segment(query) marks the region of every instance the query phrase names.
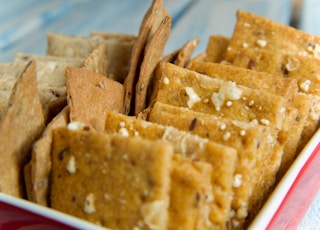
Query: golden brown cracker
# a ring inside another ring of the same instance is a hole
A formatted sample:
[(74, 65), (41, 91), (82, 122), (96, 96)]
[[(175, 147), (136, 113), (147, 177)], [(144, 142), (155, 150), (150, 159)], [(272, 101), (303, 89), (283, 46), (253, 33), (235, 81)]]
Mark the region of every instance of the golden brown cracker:
[(176, 58), (178, 53), (179, 53), (179, 50), (176, 50), (168, 54), (161, 58), (158, 64), (154, 73), (154, 77), (152, 79), (152, 83), (151, 81), (152, 86), (151, 87), (150, 86), (151, 90), (149, 102), (149, 106), (152, 106), (153, 102), (154, 102), (159, 89), (159, 85), (162, 77), (162, 72), (167, 62), (168, 63), (173, 63)]
[(47, 126), (41, 137), (33, 145), (32, 151), (31, 166), (31, 178), (30, 176), (32, 186), (31, 189), (32, 198), (31, 200), (36, 203), (44, 206), (48, 206), (49, 193), (50, 179), (51, 168), (52, 164), (51, 157), (52, 133), (55, 128), (68, 126), (69, 118), (69, 108), (65, 107)]
[(30, 152), (32, 144), (40, 135), (44, 127), (44, 118), (37, 88), (36, 77), (36, 66), (35, 62), (29, 62), (26, 66), (23, 72), (15, 84), (10, 98), (8, 108), (1, 120), (0, 127), (0, 144), (1, 162), (0, 173), (1, 177), (0, 182), (0, 191), (7, 194), (18, 197), (24, 197), (23, 168), (30, 158)]
[(134, 105), (133, 100), (135, 92), (135, 85), (138, 80), (140, 72), (140, 66), (143, 60), (144, 50), (147, 44), (149, 39), (152, 37), (164, 18), (167, 16), (171, 17), (166, 11), (163, 5), (162, 0), (153, 0), (151, 5), (145, 14), (141, 23), (139, 30), (139, 34), (137, 40), (134, 45), (132, 50), (132, 54), (130, 60), (130, 68), (127, 76), (124, 82), (125, 93), (124, 102), (124, 113), (129, 114), (131, 109), (131, 113), (134, 113)]
[(252, 49), (246, 48), (248, 49), (242, 49), (235, 52), (233, 51), (228, 51), (226, 59), (231, 61), (233, 65), (246, 68), (252, 69), (257, 71), (266, 72), (272, 74), (277, 74), (287, 78), (293, 78), (297, 80), (298, 87), (300, 92), (317, 95), (320, 96), (320, 83), (318, 73), (320, 67), (320, 63), (318, 59), (300, 55), (290, 54), (279, 52), (267, 50), (261, 50)]
[(198, 39), (200, 38), (195, 38), (188, 41), (183, 45), (179, 51), (177, 56), (175, 60), (174, 59), (174, 64), (181, 67), (185, 67), (190, 60), (194, 51), (198, 45), (200, 40)]
[(170, 34), (171, 20), (171, 16), (166, 16), (162, 21), (158, 28), (148, 42), (145, 48), (143, 60), (141, 64), (139, 77), (136, 84), (135, 95), (135, 107), (134, 111), (135, 115), (136, 115), (146, 108), (148, 102), (147, 99), (148, 99), (147, 95), (151, 80), (158, 63), (163, 53), (164, 48)]
[(122, 112), (123, 106), (123, 85), (104, 76), (81, 68), (72, 67), (68, 67), (66, 71), (68, 99), (68, 104), (70, 107), (70, 121), (79, 121), (91, 126), (98, 130), (103, 130), (105, 126), (105, 120), (106, 114), (110, 111)]
[(224, 81), (220, 79), (216, 79), (167, 63), (160, 84), (156, 100), (163, 103), (167, 103), (172, 105), (186, 107), (193, 110), (232, 118), (237, 120), (248, 121), (256, 121), (261, 124), (268, 125), (281, 129), (286, 115), (285, 110), (288, 101), (284, 97), (277, 95), (258, 89), (252, 89), (235, 83), (231, 81)]
[(82, 67), (93, 72), (94, 72), (107, 76), (108, 72), (108, 63), (106, 59), (106, 46), (104, 45), (100, 45), (90, 53), (88, 57), (83, 62), (81, 67)]
[(206, 56), (207, 56), (206, 52), (203, 52), (199, 54), (192, 58), (191, 59), (186, 65), (185, 68), (190, 69), (190, 67), (193, 63), (198, 62), (205, 62)]
[(110, 112), (107, 116), (106, 123), (106, 131), (113, 131), (125, 136), (139, 136), (150, 139), (160, 139), (168, 141), (172, 143), (174, 147), (175, 153), (185, 156), (193, 160), (198, 160), (209, 163), (213, 168), (213, 173), (211, 176), (211, 184), (213, 188), (213, 194), (210, 195), (216, 199), (210, 204), (209, 216), (211, 224), (222, 227), (229, 217), (232, 188), (233, 175), (237, 161), (237, 152), (233, 148), (210, 141), (184, 131), (179, 130), (171, 126), (164, 126), (159, 124), (137, 119), (132, 117)]
[(208, 43), (206, 49), (206, 56), (205, 61), (209, 62), (218, 63), (224, 61), (226, 52), (230, 41), (230, 38), (222, 35), (211, 35), (208, 40)]
[(244, 85), (251, 88), (267, 90), (268, 91), (285, 97), (291, 100), (294, 94), (298, 93), (297, 81), (294, 79), (284, 78), (280, 75), (274, 74), (269, 74), (264, 72), (260, 72), (238, 67), (229, 65), (219, 64), (207, 62), (193, 62), (189, 67), (189, 69), (200, 73), (208, 76), (220, 79), (227, 81), (233, 81), (240, 85)]
[(241, 10), (237, 11), (237, 19), (233, 33), (228, 47), (232, 50), (237, 50), (241, 48), (253, 48), (273, 50), (273, 51), (277, 52), (281, 51), (289, 53), (299, 54), (306, 56), (320, 58), (319, 48), (320, 44), (320, 37), (310, 34), (286, 25), (282, 24), (252, 13)]
[(136, 228), (147, 229), (166, 229), (168, 220), (169, 197), (171, 164), (173, 152), (173, 148), (168, 142), (145, 140), (139, 137), (129, 138), (117, 135), (108, 135), (100, 132), (90, 131), (69, 130), (65, 127), (54, 130), (53, 137), (53, 151), (52, 156), (53, 160), (51, 197), (51, 206), (55, 209), (65, 212), (112, 229), (132, 229)]
[[(260, 154), (264, 154), (265, 149), (262, 148), (266, 143), (265, 137), (269, 133), (265, 133), (267, 127), (254, 125), (232, 120), (227, 118), (218, 118), (215, 116), (203, 113), (195, 112), (186, 108), (177, 107), (157, 102), (153, 107), (150, 113), (149, 118), (150, 121), (159, 123), (165, 125), (171, 125), (182, 130), (189, 131), (192, 133), (235, 148), (238, 152), (238, 164), (237, 164), (233, 182), (234, 196), (232, 203), (232, 208), (236, 214), (235, 217), (243, 222), (248, 213), (249, 199), (252, 194), (255, 184), (261, 183), (260, 178), (261, 175), (254, 174), (255, 171), (256, 161)], [(223, 177), (224, 173), (222, 169), (216, 176)]]
[(169, 210), (169, 220), (168, 229), (175, 230), (181, 228), (186, 230), (201, 229), (212, 229), (209, 218), (210, 212), (210, 208), (209, 204), (213, 201), (211, 182), (212, 167), (210, 164), (199, 161), (193, 161), (182, 156), (183, 155), (174, 154), (172, 165), (171, 178), (170, 203)]

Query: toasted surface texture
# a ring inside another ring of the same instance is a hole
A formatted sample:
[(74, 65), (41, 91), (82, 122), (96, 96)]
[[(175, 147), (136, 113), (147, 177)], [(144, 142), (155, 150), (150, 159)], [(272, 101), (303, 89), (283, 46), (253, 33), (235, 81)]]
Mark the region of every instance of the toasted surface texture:
[(123, 96), (124, 92), (123, 85), (100, 74), (82, 68), (70, 67), (66, 69), (68, 99), (68, 103), (70, 107), (70, 121), (79, 121), (92, 126), (98, 130), (103, 130), (105, 126), (105, 118), (107, 113), (111, 111), (122, 112), (123, 106)]
[(9, 100), (9, 106), (0, 123), (0, 152), (1, 156), (0, 179), (0, 191), (7, 194), (18, 197), (24, 197), (23, 168), (26, 163), (30, 160), (30, 153), (33, 142), (39, 137), (44, 127), (44, 118), (36, 83), (36, 67), (35, 62), (29, 62), (12, 89), (12, 93)]
[(199, 161), (209, 163), (213, 169), (210, 182), (213, 189), (211, 195), (211, 196), (216, 198), (208, 204), (208, 210), (209, 219), (207, 224), (214, 226), (224, 226), (229, 217), (230, 207), (231, 202), (233, 177), (237, 161), (237, 151), (233, 148), (214, 142), (175, 128), (170, 123), (170, 126), (165, 126), (157, 123), (136, 119), (136, 118), (114, 113), (109, 113), (106, 122), (106, 131), (113, 131), (123, 135), (136, 136), (141, 136), (150, 139), (160, 139), (168, 141), (172, 143), (176, 153), (195, 161)]
[(51, 200), (51, 207), (112, 229), (133, 229), (137, 227), (141, 229), (167, 229), (168, 219), (170, 176), (173, 147), (168, 142), (144, 140), (138, 137), (130, 138), (117, 135), (109, 135), (94, 131), (70, 130), (66, 128), (55, 129), (53, 136), (53, 162)]
[(49, 191), (50, 181), (50, 176), (52, 163), (51, 159), (52, 133), (55, 128), (68, 126), (69, 118), (69, 109), (70, 108), (66, 107), (49, 123), (39, 139), (33, 144), (31, 160), (31, 186), (32, 201), (41, 205), (48, 206)]

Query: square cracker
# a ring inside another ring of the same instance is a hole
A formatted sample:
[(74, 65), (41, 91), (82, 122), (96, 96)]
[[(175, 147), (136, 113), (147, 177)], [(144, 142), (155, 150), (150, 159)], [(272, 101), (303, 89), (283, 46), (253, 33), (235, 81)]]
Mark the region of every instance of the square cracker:
[[(159, 123), (164, 125), (173, 126), (179, 129), (184, 130), (216, 142), (235, 148), (238, 153), (238, 161), (234, 177), (235, 182), (233, 183), (234, 197), (232, 203), (232, 209), (235, 214), (234, 219), (243, 223), (249, 211), (254, 212), (253, 207), (259, 210), (261, 202), (269, 193), (271, 188), (275, 181), (275, 177), (281, 161), (283, 143), (277, 142), (270, 142), (275, 136), (270, 128), (265, 126), (236, 121), (228, 118), (219, 118), (215, 116), (203, 113), (196, 112), (186, 108), (178, 107), (156, 102), (151, 111), (148, 118), (150, 121)], [(217, 176), (221, 176), (225, 172), (221, 171)], [(237, 182), (240, 177), (240, 183)], [(257, 204), (255, 207), (253, 204)]]
[(51, 168), (52, 164), (51, 157), (52, 133), (55, 128), (61, 127), (65, 127), (69, 122), (69, 107), (65, 107), (47, 126), (39, 139), (33, 144), (31, 160), (31, 196), (30, 200), (36, 203), (44, 206), (48, 206), (49, 193), (50, 179)]
[(226, 37), (222, 35), (211, 35), (209, 38), (208, 43), (206, 49), (206, 56), (205, 61), (215, 63), (220, 63), (220, 62), (224, 61), (226, 52), (230, 41), (230, 38)]
[(170, 202), (169, 211), (169, 222), (168, 229), (176, 230), (177, 229), (192, 230), (197, 229), (195, 230), (213, 229), (212, 223), (209, 221), (210, 211), (210, 204), (214, 198), (212, 196), (212, 188), (211, 184), (212, 166), (207, 163), (199, 161), (193, 161), (178, 154), (174, 154), (173, 158), (171, 176)]
[(231, 81), (224, 81), (220, 79), (211, 78), (202, 74), (167, 63), (163, 72), (163, 76), (161, 80), (156, 100), (160, 102), (182, 107), (186, 107), (195, 111), (203, 112), (232, 118), (238, 120), (250, 122), (254, 120), (261, 124), (269, 125), (276, 128), (281, 129), (287, 114), (285, 109), (288, 103), (284, 97), (258, 89), (254, 89), (237, 84)]
[(123, 98), (124, 92), (123, 85), (102, 75), (82, 68), (68, 67), (66, 70), (66, 81), (68, 97), (68, 104), (70, 107), (70, 121), (79, 121), (91, 126), (98, 130), (103, 130), (105, 126), (105, 118), (107, 113), (111, 111), (122, 112), (123, 106)]
[(193, 62), (189, 67), (189, 69), (211, 77), (221, 79), (227, 81), (233, 81), (238, 84), (246, 86), (251, 88), (267, 90), (272, 93), (282, 96), (286, 97), (288, 100), (292, 100), (293, 95), (298, 92), (297, 81), (296, 79), (288, 78), (284, 78), (280, 75), (274, 74), (269, 74), (265, 72), (260, 72), (252, 70), (229, 65), (221, 64), (206, 62)]
[(9, 106), (0, 123), (0, 152), (1, 156), (0, 175), (0, 191), (7, 194), (18, 197), (24, 197), (23, 168), (26, 163), (30, 160), (30, 153), (33, 142), (39, 137), (44, 127), (44, 118), (37, 88), (36, 77), (36, 65), (34, 61), (28, 63), (12, 89), (12, 93), (9, 100)]
[(229, 49), (233, 50), (237, 50), (244, 47), (249, 48), (267, 49), (277, 52), (281, 51), (289, 53), (298, 54), (305, 56), (320, 58), (320, 37), (307, 33), (289, 26), (285, 25), (279, 23), (258, 15), (241, 10), (237, 11), (237, 19), (234, 30), (229, 45)]
[(106, 45), (102, 44), (103, 45), (100, 45), (90, 53), (87, 57), (83, 62), (81, 67), (82, 67), (93, 72), (95, 72), (103, 75), (107, 77), (108, 73), (108, 62), (106, 58)]
[(176, 153), (193, 160), (198, 160), (209, 163), (213, 169), (211, 177), (212, 192), (211, 196), (216, 198), (210, 204), (209, 214), (211, 225), (218, 226), (223, 226), (229, 217), (230, 207), (232, 192), (232, 186), (234, 173), (237, 161), (237, 152), (234, 148), (229, 147), (189, 133), (189, 132), (177, 129), (172, 126), (164, 126), (160, 124), (138, 119), (120, 114), (110, 112), (107, 116), (106, 123), (106, 131), (111, 131), (116, 132), (122, 135), (137, 136), (150, 139), (159, 139), (168, 141), (172, 143)]
[(114, 80), (122, 83), (126, 77), (128, 73), (130, 64), (130, 58), (133, 46), (136, 42), (134, 40), (130, 41), (126, 41), (115, 39), (105, 39), (100, 36), (91, 37), (77, 36), (71, 36), (60, 34), (52, 33), (48, 33), (47, 40), (47, 49), (46, 54), (48, 55), (62, 57), (87, 58), (90, 53), (94, 50), (100, 45), (106, 45), (106, 60), (108, 63), (108, 77)]
[(167, 229), (168, 218), (170, 177), (173, 148), (168, 142), (145, 140), (139, 137), (125, 137), (117, 135), (109, 135), (94, 131), (70, 130), (66, 128), (59, 128), (54, 130), (53, 135), (52, 168), (51, 207), (97, 224), (114, 229)]

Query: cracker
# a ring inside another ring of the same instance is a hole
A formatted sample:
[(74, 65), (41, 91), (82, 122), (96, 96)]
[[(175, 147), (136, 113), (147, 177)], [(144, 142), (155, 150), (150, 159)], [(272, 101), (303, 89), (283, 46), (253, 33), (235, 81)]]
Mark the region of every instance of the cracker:
[(159, 60), (161, 61), (159, 61), (153, 76), (151, 90), (149, 102), (149, 106), (152, 106), (153, 102), (154, 102), (157, 95), (159, 89), (159, 85), (162, 77), (162, 72), (167, 62), (168, 63), (173, 63), (177, 56), (179, 52), (179, 49), (178, 49), (166, 55)]
[(166, 16), (162, 21), (158, 28), (148, 42), (145, 48), (143, 60), (141, 64), (139, 76), (138, 80), (136, 84), (135, 95), (135, 106), (134, 111), (135, 115), (136, 115), (146, 108), (147, 102), (148, 104), (147, 97), (148, 89), (149, 89), (153, 74), (162, 55), (166, 43), (169, 37), (170, 33), (171, 21), (172, 21), (171, 16)]
[(259, 72), (247, 69), (234, 66), (205, 62), (193, 62), (193, 64), (189, 66), (189, 69), (200, 73), (208, 76), (220, 79), (227, 81), (233, 81), (238, 84), (246, 86), (251, 88), (267, 90), (272, 93), (288, 98), (288, 100), (292, 100), (293, 95), (297, 93), (298, 91), (297, 83), (296, 79), (292, 79), (284, 78), (280, 75), (274, 74), (270, 74), (263, 72)]
[(136, 228), (157, 229), (166, 229), (168, 220), (169, 197), (171, 164), (173, 152), (173, 148), (168, 142), (144, 140), (138, 137), (129, 138), (116, 135), (107, 135), (101, 132), (76, 130), (72, 131), (65, 128), (54, 129), (53, 138), (53, 149), (52, 158), (53, 162), (52, 175), (51, 204), (52, 208), (62, 211), (112, 229), (132, 229)]
[(38, 89), (40, 96), (40, 100), (43, 106), (46, 122), (47, 124), (66, 104), (66, 95), (67, 97), (66, 87), (65, 70), (67, 66), (74, 66), (79, 67), (83, 63), (84, 59), (82, 58), (71, 58), (59, 57), (47, 55), (40, 55), (19, 53), (15, 57), (15, 63), (26, 63), (30, 60), (36, 60), (37, 66), (37, 79)]
[(70, 107), (70, 121), (79, 121), (93, 127), (98, 130), (103, 130), (105, 126), (105, 119), (107, 112), (114, 111), (122, 113), (123, 105), (123, 85), (100, 74), (89, 71), (82, 68), (68, 67), (66, 71), (68, 99), (68, 104)]
[(210, 164), (198, 161), (192, 161), (179, 155), (175, 154), (173, 158), (171, 176), (170, 204), (169, 209), (169, 224), (168, 229), (179, 229), (179, 228), (187, 230), (199, 229), (212, 229), (212, 225), (209, 224), (210, 206), (209, 207), (212, 197), (212, 193), (211, 180), (212, 168)]
[(106, 59), (106, 46), (104, 45), (100, 45), (95, 49), (94, 49), (84, 61), (82, 65), (82, 67), (93, 72), (94, 72), (107, 76), (108, 72), (108, 62)]
[(90, 37), (101, 37), (107, 40), (112, 40), (112, 39), (116, 40), (120, 42), (136, 42), (137, 38), (137, 36), (135, 35), (119, 33), (108, 32), (98, 31), (91, 31), (90, 33)]
[(0, 120), (2, 119), (1, 118), (5, 113), (8, 107), (10, 96), (12, 92), (13, 87), (17, 80), (21, 75), (25, 68), (25, 64), (19, 63), (1, 63), (0, 66), (0, 96), (1, 94), (0, 101)]
[[(314, 133), (317, 128), (320, 117), (319, 96), (320, 83), (318, 80), (317, 73), (320, 66), (318, 60), (318, 59), (298, 55), (288, 54), (266, 50), (259, 50), (247, 49), (234, 52), (228, 51), (227, 59), (233, 60), (233, 65), (246, 68), (250, 67), (251, 68), (257, 71), (265, 72), (273, 74), (279, 74), (286, 78), (292, 78), (297, 80), (299, 92), (309, 94), (311, 98), (312, 102), (307, 120), (302, 135), (305, 144)], [(251, 63), (249, 67), (248, 62)]]
[(193, 110), (222, 116), (226, 116), (237, 120), (250, 121), (254, 120), (261, 124), (269, 125), (281, 129), (286, 115), (285, 110), (287, 105), (287, 101), (284, 97), (261, 90), (238, 85), (234, 82), (211, 78), (193, 71), (178, 67), (168, 63), (165, 67), (163, 76), (159, 88), (156, 100), (173, 105), (178, 106), (187, 107)]
[[(216, 142), (235, 148), (238, 152), (238, 163), (236, 167), (234, 189), (234, 198), (232, 202), (232, 208), (235, 213), (234, 219), (243, 223), (248, 213), (249, 206), (251, 207), (250, 201), (258, 203), (262, 198), (252, 197), (257, 191), (256, 195), (264, 197), (274, 183), (274, 179), (281, 160), (281, 148), (279, 152), (272, 148), (273, 144), (281, 144), (276, 142), (270, 143), (271, 130), (267, 127), (260, 125), (255, 125), (237, 121), (227, 118), (219, 118), (215, 116), (203, 113), (196, 112), (186, 108), (173, 106), (157, 102), (153, 107), (149, 115), (149, 121), (156, 122), (165, 125), (170, 125), (182, 130), (188, 131), (192, 133)], [(221, 177), (225, 174), (223, 170), (216, 175)], [(268, 176), (265, 181), (260, 179), (264, 176)], [(269, 158), (268, 162), (265, 158)]]
[(261, 16), (241, 10), (237, 11), (237, 21), (228, 47), (232, 50), (237, 50), (241, 48), (255, 48), (272, 50), (276, 52), (282, 51), (287, 53), (302, 54), (300, 55), (319, 58), (320, 56), (319, 50), (320, 42), (320, 37), (310, 34), (286, 25), (281, 24)]
[(55, 128), (68, 126), (69, 118), (69, 108), (65, 107), (47, 126), (41, 137), (33, 145), (32, 151), (31, 166), (31, 178), (31, 198), (30, 200), (36, 203), (44, 206), (48, 206), (50, 178), (51, 168), (52, 163), (51, 158), (52, 133)]
[(134, 45), (132, 50), (132, 54), (130, 60), (130, 68), (128, 74), (125, 79), (124, 84), (125, 91), (124, 106), (124, 113), (129, 114), (131, 109), (131, 113), (134, 113), (134, 103), (135, 85), (138, 80), (140, 72), (140, 66), (143, 61), (144, 50), (147, 44), (149, 39), (153, 36), (155, 32), (158, 28), (162, 21), (166, 16), (171, 17), (166, 11), (163, 5), (162, 0), (153, 0), (151, 5), (145, 14), (141, 23), (139, 30), (139, 34), (137, 40)]
[(44, 118), (37, 88), (36, 77), (36, 67), (35, 62), (31, 62), (26, 65), (24, 70), (12, 89), (12, 93), (9, 100), (9, 105), (6, 112), (3, 116), (0, 123), (0, 150), (1, 156), (0, 177), (0, 191), (7, 194), (18, 197), (24, 197), (23, 174), (23, 168), (30, 158), (30, 152), (32, 144), (39, 136), (44, 128)]
[(107, 76), (112, 79), (119, 82), (123, 83), (123, 82), (127, 75), (129, 70), (131, 52), (135, 41), (123, 41), (115, 39), (105, 39), (99, 36), (93, 37), (75, 36), (71, 36), (60, 34), (52, 33), (48, 33), (47, 40), (47, 49), (46, 54), (49, 55), (63, 57), (76, 57), (85, 59), (92, 51), (102, 44), (106, 46), (106, 59), (108, 63), (108, 72)]
[(208, 43), (206, 49), (206, 56), (205, 61), (209, 62), (218, 63), (222, 62), (225, 58), (225, 56), (230, 40), (230, 38), (222, 35), (211, 35), (209, 38)]
[(165, 126), (158, 124), (115, 113), (110, 112), (107, 116), (106, 123), (106, 131), (112, 131), (127, 136), (139, 136), (150, 139), (160, 139), (168, 141), (172, 143), (176, 153), (194, 160), (198, 160), (209, 163), (213, 168), (211, 179), (211, 184), (213, 188), (213, 192), (212, 197), (215, 197), (214, 201), (210, 204), (210, 209), (209, 211), (211, 224), (218, 226), (223, 226), (229, 217), (231, 197), (232, 195), (232, 186), (233, 176), (237, 159), (237, 152), (233, 148), (210, 141), (184, 131), (179, 130), (170, 126)]
[(226, 59), (236, 66), (252, 69), (257, 71), (266, 72), (272, 74), (277, 74), (289, 78), (295, 78), (298, 82), (299, 91), (305, 93), (317, 95), (320, 96), (320, 83), (318, 73), (320, 68), (320, 64), (318, 59), (305, 56), (272, 51), (268, 50), (262, 50), (250, 49), (248, 48), (235, 51), (228, 51)]
[(42, 55), (26, 53), (19, 52), (15, 54), (14, 58), (14, 62), (20, 62), (20, 61), (24, 62), (28, 62), (34, 60), (37, 62), (39, 61), (44, 62), (54, 62), (67, 63), (70, 65), (76, 66), (80, 66), (81, 64), (84, 60), (84, 58), (78, 57), (80, 58), (74, 57), (64, 57), (48, 55)]
[(191, 65), (195, 62), (205, 62), (207, 54), (205, 53), (207, 52), (203, 52), (190, 59), (186, 65), (185, 68), (189, 69)]
[(181, 48), (178, 53), (177, 57), (174, 62), (174, 64), (181, 67), (185, 67), (190, 60), (194, 51), (198, 45), (200, 40), (198, 39), (200, 38), (195, 38), (186, 42)]

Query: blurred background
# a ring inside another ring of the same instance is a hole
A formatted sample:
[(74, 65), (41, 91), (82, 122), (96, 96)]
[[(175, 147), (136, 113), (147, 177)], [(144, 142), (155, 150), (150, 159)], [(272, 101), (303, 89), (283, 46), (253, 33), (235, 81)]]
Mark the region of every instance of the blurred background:
[[(137, 34), (140, 23), (145, 12), (150, 5), (151, 0), (46, 0), (39, 1), (34, 0), (0, 0), (0, 62), (10, 62), (16, 52), (22, 52), (44, 54), (46, 47), (46, 36), (48, 32), (53, 32), (74, 35), (87, 35), (94, 30), (109, 32), (116, 32), (132, 34)], [(320, 30), (320, 25), (315, 16), (320, 7), (320, 0), (275, 0), (163, 0), (164, 4), (173, 17), (172, 32), (165, 51), (167, 53), (179, 47), (188, 40), (197, 37), (201, 39), (195, 54), (204, 51), (209, 36), (213, 34), (219, 34), (231, 36), (236, 18), (234, 13), (239, 9), (246, 10), (274, 20), (284, 24), (289, 24), (308, 32), (319, 34)]]
[[(92, 31), (114, 32), (132, 34), (137, 34), (142, 19), (152, 0), (29, 0), (0, 0), (0, 62), (11, 62), (15, 54), (19, 52), (38, 54), (45, 54), (47, 43), (47, 32), (53, 32), (74, 35), (82, 35), (86, 36)], [(236, 19), (236, 10), (241, 9), (252, 12), (284, 24), (290, 25), (309, 33), (320, 35), (320, 19), (317, 15), (320, 11), (320, 0), (314, 0), (163, 0), (165, 6), (173, 18), (171, 35), (166, 47), (165, 54), (175, 50), (187, 41), (196, 37), (200, 38), (200, 43), (196, 50), (195, 55), (205, 50), (209, 36), (215, 33), (231, 37)], [(320, 225), (320, 195), (319, 193), (300, 225), (300, 229), (309, 229), (308, 224), (311, 219)]]

